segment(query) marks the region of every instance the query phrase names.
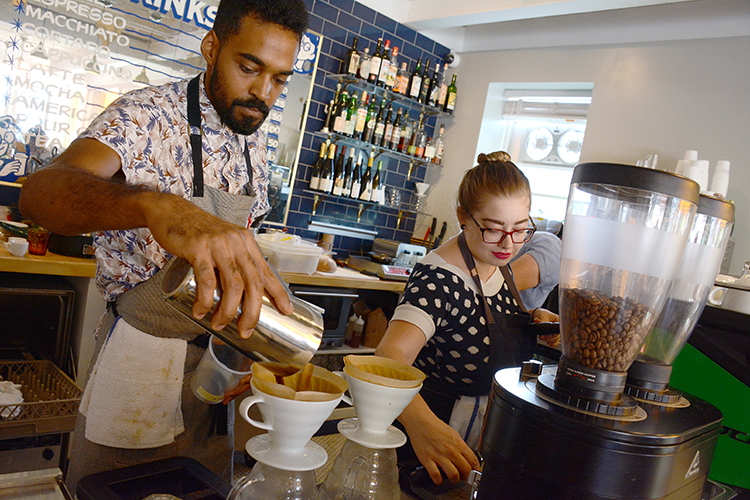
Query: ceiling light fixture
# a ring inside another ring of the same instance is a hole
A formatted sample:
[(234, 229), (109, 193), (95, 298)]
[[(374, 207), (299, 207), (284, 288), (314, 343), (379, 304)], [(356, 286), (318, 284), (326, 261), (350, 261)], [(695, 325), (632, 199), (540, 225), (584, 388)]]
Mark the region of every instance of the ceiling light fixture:
[(84, 64), (84, 68), (88, 71), (96, 74), (100, 74), (101, 72), (101, 67), (99, 63), (98, 63), (96, 59), (96, 55), (93, 55), (92, 59), (88, 61)]
[(141, 73), (135, 77), (133, 81), (147, 85), (150, 85), (150, 82), (147, 76), (145, 71), (145, 67), (143, 67)]

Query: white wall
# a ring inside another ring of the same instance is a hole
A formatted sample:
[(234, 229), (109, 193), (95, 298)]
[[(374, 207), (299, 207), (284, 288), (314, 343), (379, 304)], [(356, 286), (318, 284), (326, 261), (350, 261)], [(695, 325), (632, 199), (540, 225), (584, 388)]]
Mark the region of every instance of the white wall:
[[(714, 166), (717, 160), (729, 160), (731, 164), (731, 180), (727, 198), (736, 203), (736, 221), (733, 237), (736, 241), (730, 272), (737, 275), (745, 260), (750, 257), (750, 96), (750, 37), (572, 47), (527, 49), (463, 53), (457, 71), (459, 95), (454, 119), (446, 125), (446, 150), (442, 169), (431, 169), (425, 182), (432, 182), (427, 209), (440, 220), (449, 220), (449, 235), (458, 233), (455, 217), (455, 194), (464, 171), (474, 165), (476, 148), (489, 85), (493, 82), (593, 82), (594, 88), (581, 161), (601, 161), (633, 164), (651, 153), (658, 153), (660, 168), (673, 171), (676, 163), (686, 149), (694, 149)], [(423, 235), (425, 230), (418, 227), (414, 234)]]

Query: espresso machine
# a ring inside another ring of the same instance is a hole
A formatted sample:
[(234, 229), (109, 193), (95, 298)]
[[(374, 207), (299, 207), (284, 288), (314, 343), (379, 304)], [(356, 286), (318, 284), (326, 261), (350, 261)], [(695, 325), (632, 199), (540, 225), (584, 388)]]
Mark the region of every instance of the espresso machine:
[[(716, 407), (686, 393), (675, 401), (658, 404), (641, 391), (625, 394), (628, 370), (658, 321), (668, 299), (688, 244), (699, 204), (699, 187), (692, 180), (662, 171), (617, 164), (587, 163), (576, 166), (573, 174), (564, 231), (560, 279), (560, 320), (562, 355), (557, 366), (529, 360), (523, 367), (503, 369), (495, 374), (479, 447), (485, 464), (475, 497), (481, 500), (494, 499), (500, 491), (503, 499), (580, 500), (633, 499), (700, 500), (722, 424), (722, 414)], [(731, 222), (728, 213), (709, 211), (710, 199), (703, 206), (706, 217)], [(711, 240), (710, 246), (722, 252), (727, 242)], [(701, 292), (691, 296), (703, 305), (706, 299)], [(718, 272), (719, 261), (707, 274)], [(726, 238), (728, 231), (722, 232), (716, 239)], [(661, 385), (653, 390), (669, 392)], [(694, 243), (706, 244), (709, 238)]]

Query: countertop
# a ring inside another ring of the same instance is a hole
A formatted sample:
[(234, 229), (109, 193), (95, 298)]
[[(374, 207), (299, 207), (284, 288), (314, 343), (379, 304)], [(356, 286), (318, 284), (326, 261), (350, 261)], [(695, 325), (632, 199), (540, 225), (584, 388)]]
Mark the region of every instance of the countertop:
[[(96, 260), (92, 258), (69, 257), (53, 253), (49, 251), (43, 256), (27, 254), (22, 257), (17, 257), (9, 253), (4, 245), (0, 245), (0, 272), (10, 272), (91, 278), (95, 276), (96, 270)], [(399, 293), (404, 290), (405, 282), (382, 280), (378, 278), (364, 275), (353, 270), (345, 268), (340, 268), (334, 273), (324, 273), (316, 272), (311, 275), (292, 273), (280, 273), (281, 277), (290, 284), (357, 289), (382, 290)]]

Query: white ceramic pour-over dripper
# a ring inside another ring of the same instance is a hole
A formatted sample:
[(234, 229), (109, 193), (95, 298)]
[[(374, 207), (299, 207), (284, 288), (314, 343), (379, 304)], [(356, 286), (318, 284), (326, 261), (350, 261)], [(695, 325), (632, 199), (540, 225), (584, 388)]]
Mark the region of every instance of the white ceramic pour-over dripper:
[(430, 187), (430, 184), (421, 182), (417, 182), (416, 181), (415, 186), (416, 193), (420, 195), (424, 195), (429, 187)]
[[(359, 444), (372, 448), (392, 448), (402, 446), (406, 441), (406, 436), (398, 429), (391, 425), (421, 389), (422, 385), (410, 388), (388, 387), (359, 379), (348, 374), (345, 369), (343, 374), (348, 382), (353, 404), (358, 417), (343, 420), (337, 425), (340, 433), (349, 439)], [(349, 398), (345, 397), (345, 401), (349, 402)]]
[[(239, 407), (239, 414), (251, 425), (268, 431), (268, 433), (251, 438), (246, 445), (246, 451), (256, 460), (276, 468), (292, 471), (312, 470), (325, 464), (328, 456), (323, 447), (310, 440), (339, 403), (341, 396), (328, 401), (300, 401), (268, 395), (257, 389), (253, 380), (251, 384), (254, 395), (243, 400)], [(248, 413), (250, 407), (257, 403), (264, 421), (257, 421), (251, 418)]]

